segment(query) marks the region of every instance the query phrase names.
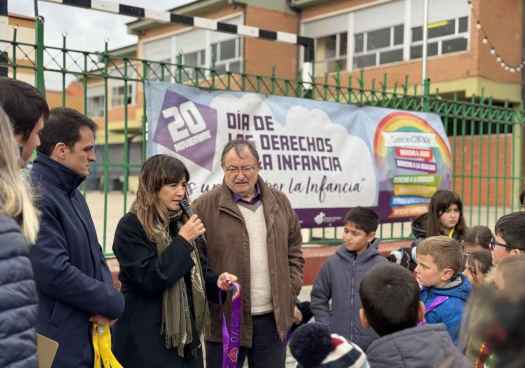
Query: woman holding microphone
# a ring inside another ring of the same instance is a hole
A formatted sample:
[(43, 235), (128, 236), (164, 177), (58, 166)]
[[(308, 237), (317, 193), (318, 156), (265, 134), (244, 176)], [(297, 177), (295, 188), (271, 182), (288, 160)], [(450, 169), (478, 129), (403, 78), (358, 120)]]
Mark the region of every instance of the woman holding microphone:
[(115, 236), (113, 250), (120, 264), (120, 279), (126, 302), (124, 314), (115, 324), (113, 332), (113, 350), (120, 363), (126, 368), (203, 367), (201, 337), (208, 326), (209, 318), (207, 299), (218, 303), (219, 290), (227, 290), (237, 277), (226, 272), (218, 276), (207, 268), (207, 262), (203, 247), (199, 246), (205, 229), (200, 219), (181, 206), (187, 199), (188, 170), (180, 160), (167, 155), (157, 155), (148, 159), (142, 167), (137, 195), (130, 211), (119, 222)]

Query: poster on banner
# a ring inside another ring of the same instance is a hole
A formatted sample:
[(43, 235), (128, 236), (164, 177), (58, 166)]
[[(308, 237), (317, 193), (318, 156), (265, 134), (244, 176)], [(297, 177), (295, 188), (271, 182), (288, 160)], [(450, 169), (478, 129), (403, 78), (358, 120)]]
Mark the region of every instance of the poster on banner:
[(261, 175), (267, 183), (287, 195), (298, 215), (303, 227), (313, 227), (342, 224), (343, 216), (349, 208), (357, 206), (371, 207), (378, 211), (382, 221), (396, 221), (416, 216), (425, 211), (429, 198), (436, 189), (449, 187), (451, 165), (449, 144), (439, 116), (432, 114), (412, 113), (380, 108), (358, 107), (353, 105), (296, 98), (227, 91), (207, 91), (187, 86), (162, 82), (146, 82), (146, 105), (148, 120), (148, 156), (161, 153), (173, 155), (183, 161), (190, 173), (189, 189), (192, 199), (222, 183), (223, 173), (220, 160), (223, 147), (232, 139), (241, 138), (252, 141), (260, 154)]

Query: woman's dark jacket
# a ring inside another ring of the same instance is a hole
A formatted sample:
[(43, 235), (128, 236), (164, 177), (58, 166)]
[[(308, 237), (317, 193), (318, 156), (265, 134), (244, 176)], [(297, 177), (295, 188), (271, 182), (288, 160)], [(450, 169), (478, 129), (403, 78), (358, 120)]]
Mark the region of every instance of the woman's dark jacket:
[[(134, 213), (128, 213), (120, 221), (116, 230), (113, 249), (120, 265), (119, 277), (125, 297), (126, 304), (124, 313), (113, 327), (113, 350), (120, 363), (127, 368), (201, 367), (201, 350), (199, 336), (194, 335), (193, 344), (185, 349), (187, 355), (183, 360), (174, 349), (168, 350), (165, 346), (164, 338), (161, 334), (162, 307), (163, 292), (183, 277), (186, 284), (190, 304), (192, 308), (190, 272), (193, 266), (191, 255), (192, 245), (178, 235), (177, 225), (174, 220), (170, 225), (170, 231), (173, 241), (159, 257), (157, 247), (147, 236), (143, 227)], [(217, 302), (219, 290), (217, 286), (217, 275), (207, 268), (206, 256), (201, 252), (201, 259), (207, 295), (210, 300)], [(192, 325), (194, 323), (192, 310)]]
[(28, 245), (22, 235), (18, 224), (10, 217), (0, 215), (0, 367), (37, 368), (36, 343), (36, 337), (37, 305), (38, 301), (36, 287), (33, 278), (33, 271), (28, 255)]

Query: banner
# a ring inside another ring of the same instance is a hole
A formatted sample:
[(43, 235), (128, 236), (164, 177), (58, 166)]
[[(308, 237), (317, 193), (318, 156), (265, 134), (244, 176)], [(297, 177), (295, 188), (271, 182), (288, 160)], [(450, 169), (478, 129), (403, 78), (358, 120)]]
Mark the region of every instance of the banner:
[(206, 91), (201, 89), (163, 82), (146, 82), (146, 105), (148, 121), (148, 156), (163, 153), (173, 155), (184, 162), (191, 175), (189, 189), (193, 199), (222, 183), (221, 152), (227, 141), (237, 138), (245, 138), (254, 142), (261, 158), (261, 175), (266, 182), (288, 196), (304, 227), (340, 225), (348, 209), (357, 206), (373, 207), (384, 222), (408, 219), (425, 212), (430, 198), (437, 189), (448, 189), (451, 184), (451, 157), (449, 143), (439, 116), (434, 114), (418, 113), (305, 99), (226, 91)]

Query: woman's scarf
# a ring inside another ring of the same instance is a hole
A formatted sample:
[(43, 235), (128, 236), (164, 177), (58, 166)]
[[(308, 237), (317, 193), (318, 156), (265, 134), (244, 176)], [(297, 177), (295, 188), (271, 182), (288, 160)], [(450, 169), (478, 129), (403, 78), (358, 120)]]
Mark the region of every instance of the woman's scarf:
[[(193, 249), (191, 253), (191, 258), (194, 265), (191, 270), (191, 288), (194, 316), (195, 314), (195, 335), (193, 329), (191, 311), (184, 277), (180, 278), (172, 287), (165, 290), (163, 294), (162, 307), (162, 313), (161, 334), (165, 339), (165, 345), (167, 349), (176, 348), (179, 356), (184, 357), (184, 347), (193, 342), (193, 336), (200, 336), (207, 331), (209, 327), (209, 313), (205, 293), (205, 289), (203, 273), (198, 250), (194, 241), (189, 241)], [(180, 211), (170, 216), (170, 222), (176, 222), (176, 230), (178, 231), (182, 225), (182, 212)], [(169, 246), (180, 246), (169, 241), (164, 244), (157, 244), (157, 251), (160, 256)]]

